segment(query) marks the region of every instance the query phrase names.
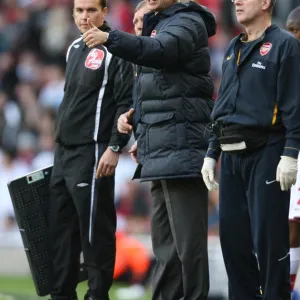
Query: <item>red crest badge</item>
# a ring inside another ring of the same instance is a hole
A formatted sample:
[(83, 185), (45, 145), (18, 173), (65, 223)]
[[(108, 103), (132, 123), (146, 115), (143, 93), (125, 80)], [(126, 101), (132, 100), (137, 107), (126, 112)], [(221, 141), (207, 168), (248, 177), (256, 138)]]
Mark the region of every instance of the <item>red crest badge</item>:
[(102, 63), (103, 59), (105, 55), (103, 50), (97, 49), (92, 49), (88, 55), (85, 62), (85, 67), (90, 69), (95, 70), (99, 69)]
[(266, 56), (264, 55), (268, 54), (272, 47), (272, 43), (268, 42), (266, 43), (264, 43), (260, 48), (260, 52), (261, 56)]
[(155, 30), (154, 29), (151, 33), (151, 37), (154, 37), (156, 35), (157, 31)]

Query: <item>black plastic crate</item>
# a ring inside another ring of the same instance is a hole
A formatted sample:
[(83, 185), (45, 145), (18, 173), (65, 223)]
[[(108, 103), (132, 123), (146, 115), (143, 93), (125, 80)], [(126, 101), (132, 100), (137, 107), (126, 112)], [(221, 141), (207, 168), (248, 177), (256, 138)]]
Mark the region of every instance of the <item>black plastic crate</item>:
[[(50, 195), (49, 185), (52, 171), (52, 165), (43, 169), (36, 171), (14, 180), (8, 183), (8, 187), (13, 205), (16, 219), (22, 238), (24, 247), (34, 283), (35, 285), (36, 291), (39, 296), (45, 296), (49, 294), (49, 273), (50, 259), (48, 249), (49, 249), (48, 228), (48, 218)], [(79, 277), (81, 282), (82, 281), (86, 280), (87, 276), (86, 272), (82, 265), (81, 265)]]

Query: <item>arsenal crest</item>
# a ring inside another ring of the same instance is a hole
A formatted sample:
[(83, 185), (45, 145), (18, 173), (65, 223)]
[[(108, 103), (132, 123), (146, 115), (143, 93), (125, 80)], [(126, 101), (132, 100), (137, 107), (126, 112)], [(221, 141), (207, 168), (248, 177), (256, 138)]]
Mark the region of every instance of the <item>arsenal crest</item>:
[(260, 48), (260, 52), (261, 56), (266, 56), (264, 55), (268, 54), (272, 47), (272, 43), (268, 42), (266, 43), (264, 43)]
[(86, 59), (85, 63), (85, 67), (90, 69), (95, 70), (99, 69), (101, 65), (105, 55), (103, 50), (97, 49), (92, 49)]

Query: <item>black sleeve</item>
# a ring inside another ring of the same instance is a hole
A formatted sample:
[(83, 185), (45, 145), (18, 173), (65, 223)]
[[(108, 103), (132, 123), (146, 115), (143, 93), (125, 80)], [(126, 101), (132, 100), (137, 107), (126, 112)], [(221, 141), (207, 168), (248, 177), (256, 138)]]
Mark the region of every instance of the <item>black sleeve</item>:
[(220, 156), (222, 151), (220, 145), (220, 144), (216, 136), (214, 134), (209, 141), (209, 146), (206, 153), (206, 157), (209, 157), (215, 159), (217, 162)]
[(300, 76), (300, 44), (296, 39), (291, 37), (291, 38), (287, 40), (283, 48), (283, 54), (282, 52), (278, 80), (278, 97), (277, 99), (279, 115), (286, 130), (286, 142), (283, 155), (297, 158), (300, 147), (300, 86), (299, 82)]
[(132, 105), (132, 96), (134, 75), (133, 74), (133, 67), (131, 63), (117, 57), (113, 57), (109, 69), (109, 81), (113, 84), (112, 88), (113, 92), (113, 98), (116, 103), (117, 108), (116, 112), (110, 140), (108, 145), (118, 145), (122, 148), (126, 146), (131, 136), (127, 134), (122, 134), (118, 132), (117, 125), (118, 120), (120, 115), (128, 111)]
[(140, 36), (140, 37), (117, 30), (111, 31), (106, 45), (112, 54), (127, 60), (135, 64), (158, 69), (162, 69), (172, 66), (180, 61), (189, 60), (194, 51), (195, 42), (200, 39), (204, 41), (207, 40), (207, 35), (202, 24), (196, 22), (188, 17), (181, 16), (171, 20), (161, 31), (160, 31), (153, 37)]
[[(220, 156), (222, 151), (220, 145), (220, 143), (215, 133), (211, 132), (211, 137), (209, 141), (209, 146), (207, 150), (206, 157), (209, 157), (218, 160)], [(226, 59), (230, 53), (231, 53), (233, 48), (232, 47), (234, 44), (236, 39), (235, 37), (229, 44), (226, 51), (225, 52), (222, 65), (222, 75), (224, 78)], [(223, 86), (223, 82), (222, 80), (219, 88), (218, 95), (222, 94)], [(213, 117), (213, 115), (215, 113), (216, 107), (217, 106), (214, 106), (212, 114), (212, 121), (216, 121), (218, 120)], [(218, 100), (218, 96), (216, 100), (217, 102)]]

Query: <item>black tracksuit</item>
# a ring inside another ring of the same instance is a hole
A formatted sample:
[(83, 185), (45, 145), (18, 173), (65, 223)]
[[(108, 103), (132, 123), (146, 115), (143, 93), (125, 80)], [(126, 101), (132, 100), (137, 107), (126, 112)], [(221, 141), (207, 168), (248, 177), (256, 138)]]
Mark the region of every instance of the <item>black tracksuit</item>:
[[(220, 176), (220, 237), (223, 254), (232, 292), (232, 299), (241, 300), (265, 299), (270, 300), (290, 300), (289, 269), (289, 229), (288, 225), (289, 191), (282, 192), (276, 178), (276, 171), (281, 155), (297, 158), (300, 145), (300, 50), (299, 43), (292, 35), (274, 25), (267, 29), (262, 37), (246, 44), (243, 34), (231, 42), (226, 53), (223, 65), (223, 76), (218, 98), (212, 114), (214, 125), (214, 135), (206, 156), (217, 159), (220, 153), (220, 143), (223, 147)], [(236, 151), (224, 151), (224, 144), (232, 145), (245, 141), (247, 149)]]
[[(55, 299), (70, 299), (76, 297), (75, 289), (77, 284), (80, 251), (83, 251), (85, 266), (88, 272), (89, 288), (88, 295), (94, 299), (109, 300), (108, 292), (111, 286), (114, 267), (115, 253), (115, 240), (116, 218), (114, 204), (114, 175), (95, 180), (95, 175), (99, 160), (109, 145), (119, 145), (122, 149), (128, 141), (129, 136), (118, 133), (117, 128), (117, 121), (120, 115), (128, 110), (132, 103), (133, 73), (132, 65), (110, 54), (104, 46), (89, 49), (80, 38), (71, 45), (67, 54), (66, 84), (64, 98), (58, 112), (56, 131), (57, 144), (55, 154), (55, 158), (51, 182), (51, 199), (49, 223), (52, 260), (52, 277), (51, 296)], [(109, 27), (105, 24), (99, 29), (108, 31)]]

